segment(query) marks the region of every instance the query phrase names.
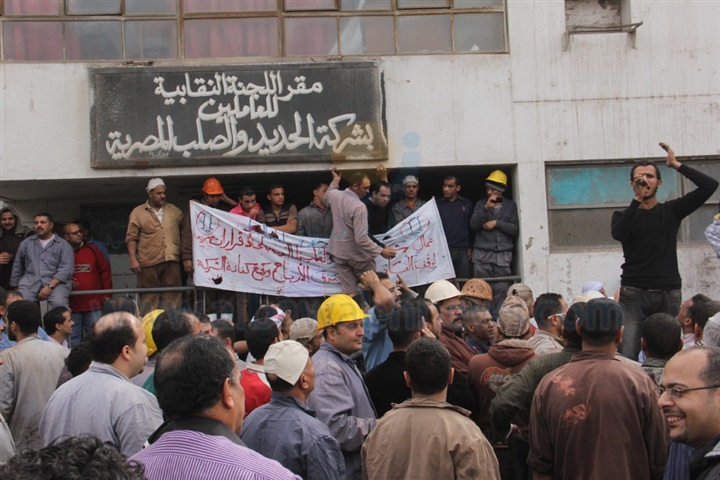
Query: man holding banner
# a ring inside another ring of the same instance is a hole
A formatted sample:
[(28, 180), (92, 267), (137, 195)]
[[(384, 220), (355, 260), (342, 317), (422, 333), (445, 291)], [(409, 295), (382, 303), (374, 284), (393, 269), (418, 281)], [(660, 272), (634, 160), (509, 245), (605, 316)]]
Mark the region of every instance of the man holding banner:
[(325, 203), (331, 210), (333, 218), (333, 227), (327, 250), (335, 263), (343, 294), (352, 295), (356, 294), (359, 278), (364, 272), (377, 270), (375, 259), (378, 255), (390, 260), (395, 257), (396, 251), (391, 247), (379, 245), (372, 241), (368, 235), (368, 225), (367, 208), (360, 199), (369, 193), (370, 181), (368, 176), (358, 172), (352, 175), (350, 179), (351, 185), (344, 190), (338, 190), (341, 176), (336, 169), (332, 170), (333, 179), (325, 195)]

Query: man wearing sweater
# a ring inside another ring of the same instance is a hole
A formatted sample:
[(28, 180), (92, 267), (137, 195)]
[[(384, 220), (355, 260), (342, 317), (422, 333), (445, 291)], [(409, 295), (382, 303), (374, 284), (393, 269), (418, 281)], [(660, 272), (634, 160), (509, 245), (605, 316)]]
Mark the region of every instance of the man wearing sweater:
[(656, 193), (662, 184), (659, 170), (654, 164), (644, 161), (638, 162), (631, 171), (631, 185), (635, 196), (626, 210), (614, 212), (612, 219), (612, 238), (621, 242), (625, 261), (622, 267), (620, 302), (625, 311), (625, 332), (620, 350), (623, 355), (637, 360), (640, 349), (640, 332), (643, 321), (651, 314), (660, 312), (677, 315), (681, 301), (681, 279), (678, 268), (677, 255), (677, 234), (682, 220), (702, 205), (717, 190), (718, 182), (712, 178), (679, 162), (671, 148), (666, 143), (659, 144), (667, 153), (667, 166), (674, 169), (699, 187), (680, 198), (661, 203), (657, 201)]

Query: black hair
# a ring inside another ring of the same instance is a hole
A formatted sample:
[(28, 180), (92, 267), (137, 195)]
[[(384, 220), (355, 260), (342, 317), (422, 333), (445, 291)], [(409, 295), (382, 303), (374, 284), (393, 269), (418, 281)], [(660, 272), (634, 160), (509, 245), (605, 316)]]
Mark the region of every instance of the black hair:
[(294, 386), (294, 385), (273, 374), (267, 374), (267, 379), (272, 391), (281, 393), (290, 391)]
[(91, 343), (89, 339), (84, 339), (72, 348), (65, 360), (65, 365), (73, 377), (77, 377), (86, 371), (91, 363), (92, 347)]
[(85, 229), (89, 232), (91, 232), (91, 227), (89, 221), (85, 219), (76, 219), (69, 223), (72, 223), (77, 224), (81, 229)]
[(240, 198), (241, 198), (245, 196), (251, 197), (250, 196), (256, 195), (256, 194), (255, 190), (251, 187), (247, 186), (243, 186), (245, 187), (242, 187), (239, 194)]
[(219, 319), (214, 321), (210, 322), (212, 329), (214, 329), (216, 333), (216, 336), (224, 340), (229, 339), (233, 344), (235, 341), (235, 329), (234, 325), (230, 322), (223, 319)]
[(57, 330), (57, 323), (62, 324), (65, 320), (64, 313), (71, 311), (66, 307), (62, 306), (58, 306), (50, 310), (43, 316), (43, 320), (44, 328), (47, 334), (50, 335), (54, 334)]
[(152, 338), (157, 348), (159, 353), (170, 344), (173, 340), (193, 333), (193, 326), (191, 322), (191, 313), (183, 310), (168, 309), (159, 314), (155, 320), (152, 329)]
[(478, 304), (472, 304), (467, 307), (463, 308), (463, 312), (462, 323), (465, 328), (469, 322), (470, 318), (474, 316), (485, 312), (489, 312), (489, 310), (486, 306)]
[(274, 182), (269, 185), (267, 192), (268, 195), (271, 194), (272, 190), (279, 188), (282, 188), (284, 191), (284, 186), (282, 183), (278, 182)]
[(263, 359), (269, 348), (279, 336), (279, 329), (273, 320), (267, 319), (256, 319), (256, 320), (248, 324), (245, 336), (250, 353), (256, 360)]
[(23, 335), (29, 335), (37, 333), (38, 329), (41, 325), (41, 311), (39, 305), (34, 302), (26, 300), (18, 300), (9, 305), (6, 310), (5, 319), (7, 325), (11, 322), (16, 323)]
[(702, 329), (704, 329), (706, 324), (710, 317), (711, 317), (720, 311), (720, 302), (712, 300), (711, 301), (703, 303), (696, 307), (693, 303), (693, 319), (698, 326)]
[(697, 314), (697, 309), (703, 304), (713, 300), (707, 296), (703, 294), (696, 294), (691, 298), (692, 304), (688, 307), (687, 312), (687, 316), (694, 320), (694, 319)]
[(368, 175), (362, 172), (355, 172), (351, 174), (350, 179), (349, 181), (350, 185), (361, 185), (364, 179), (369, 178)]
[(535, 301), (533, 315), (539, 327), (547, 327), (549, 324), (549, 317), (562, 312), (562, 295), (555, 293), (542, 293)]
[(386, 272), (378, 271), (377, 270), (376, 274), (379, 280), (383, 280), (388, 279), (390, 278), (388, 274)]
[(582, 339), (576, 328), (577, 321), (581, 316), (586, 302), (577, 302), (569, 307), (563, 324), (565, 344), (567, 346), (582, 347)]
[(379, 192), (380, 188), (384, 187), (389, 189), (391, 188), (389, 183), (381, 180), (381, 181), (376, 182), (371, 184), (370, 191), (371, 194), (378, 192)]
[(33, 218), (35, 218), (41, 216), (47, 217), (47, 218), (50, 223), (55, 223), (51, 214), (47, 212), (38, 212), (40, 213), (36, 213)]
[(102, 316), (112, 313), (117, 312), (126, 312), (132, 314), (134, 317), (138, 311), (138, 306), (134, 299), (127, 297), (112, 297), (107, 301), (102, 310)]
[(311, 190), (313, 191), (316, 190), (320, 189), (322, 186), (323, 185), (329, 185), (329, 183), (327, 181), (323, 180), (318, 180), (311, 184), (312, 186)]
[(276, 303), (277, 307), (284, 313), (289, 309), (291, 313), (290, 316), (293, 320), (299, 318), (299, 311), (297, 302), (295, 300), (287, 298), (280, 299)]
[(583, 342), (593, 346), (604, 346), (610, 344), (614, 339), (623, 324), (624, 314), (623, 308), (618, 303), (611, 299), (607, 298), (596, 298), (588, 301), (585, 305), (578, 323), (580, 329)]
[(681, 349), (680, 344), (680, 339), (682, 335), (682, 328), (676, 319), (672, 315), (665, 313), (655, 313), (646, 318), (641, 327), (641, 334), (647, 349), (647, 354), (657, 358), (666, 359), (670, 358)]
[(221, 339), (210, 335), (188, 335), (177, 339), (169, 344), (158, 358), (155, 369), (154, 382), (157, 400), (166, 417), (173, 419), (198, 415), (210, 409), (220, 401), (224, 383), (227, 378), (234, 385), (234, 370), (238, 367)]
[(413, 305), (404, 305), (399, 309), (394, 311), (387, 327), (388, 335), (394, 347), (405, 348), (413, 341), (413, 337), (425, 327), (425, 320), (420, 309)]
[(0, 478), (7, 480), (57, 480), (80, 479), (107, 480), (145, 480), (145, 466), (135, 461), (127, 461), (126, 457), (114, 446), (105, 444), (96, 437), (88, 435), (77, 437), (62, 437), (50, 445), (38, 450), (26, 448), (12, 458), (5, 464), (0, 466)]
[(438, 393), (447, 387), (451, 366), (451, 358), (447, 348), (437, 339), (421, 338), (412, 343), (406, 352), (405, 363), (405, 368), (412, 383), (412, 392), (427, 395)]
[(106, 364), (112, 364), (118, 357), (122, 353), (122, 349), (127, 345), (134, 350), (138, 337), (133, 327), (133, 321), (137, 322), (137, 318), (126, 312), (112, 313), (116, 321), (101, 330), (97, 328), (99, 321), (94, 325), (90, 338), (91, 346), (91, 360)]
[(634, 172), (638, 167), (645, 166), (651, 166), (655, 169), (656, 175), (658, 180), (661, 180), (661, 174), (659, 169), (656, 164), (650, 161), (645, 160), (641, 160), (636, 162), (632, 168), (630, 174), (630, 178), (631, 182), (634, 181)]
[(449, 175), (445, 177), (443, 181), (445, 181), (443, 182), (453, 180), (455, 181), (457, 186), (460, 186), (461, 184), (458, 177), (454, 175)]
[(5, 307), (6, 301), (7, 303), (8, 292), (5, 288), (1, 287), (0, 288), (0, 307)]

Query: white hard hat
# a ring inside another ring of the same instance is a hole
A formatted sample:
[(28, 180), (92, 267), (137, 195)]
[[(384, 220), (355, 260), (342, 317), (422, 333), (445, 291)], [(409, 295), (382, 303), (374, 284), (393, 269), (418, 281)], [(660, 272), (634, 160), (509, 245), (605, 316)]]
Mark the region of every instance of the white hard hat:
[(436, 304), (444, 300), (451, 298), (458, 297), (463, 295), (453, 284), (446, 280), (439, 280), (430, 285), (425, 293), (425, 298)]

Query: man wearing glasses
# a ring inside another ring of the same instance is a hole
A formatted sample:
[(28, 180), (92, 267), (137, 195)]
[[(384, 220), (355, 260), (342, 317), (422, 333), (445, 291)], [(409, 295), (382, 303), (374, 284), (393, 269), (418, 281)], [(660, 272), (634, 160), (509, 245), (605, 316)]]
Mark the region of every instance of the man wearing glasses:
[(531, 450), (527, 461), (533, 469), (535, 480), (556, 478), (575, 479), (592, 479), (605, 478), (643, 480), (662, 479), (667, 458), (668, 442), (661, 410), (657, 405), (657, 387), (651, 377), (638, 368), (622, 363), (615, 358), (615, 351), (623, 336), (623, 308), (610, 298), (592, 299), (586, 304), (576, 325), (576, 329), (582, 338), (582, 351), (574, 355), (569, 363), (546, 375), (540, 383), (533, 398), (530, 421), (530, 438)]
[(461, 302), (462, 293), (452, 284), (446, 280), (439, 280), (430, 285), (425, 294), (425, 298), (435, 304), (439, 312), (441, 321), (441, 333), (439, 339), (446, 347), (450, 353), (455, 374), (465, 380), (467, 374), (469, 361), (475, 353), (467, 346), (463, 337), (463, 306)]
[(668, 427), (671, 440), (689, 445), (697, 450), (689, 459), (690, 480), (720, 478), (720, 349), (714, 347), (699, 346), (679, 352), (666, 365), (663, 376), (658, 404), (662, 410)]
[(538, 356), (542, 356), (550, 353), (554, 353), (562, 351), (564, 343), (562, 339), (562, 333), (564, 318), (569, 307), (561, 295), (554, 293), (545, 293), (536, 298), (533, 314), (538, 326), (538, 329), (529, 341)]

